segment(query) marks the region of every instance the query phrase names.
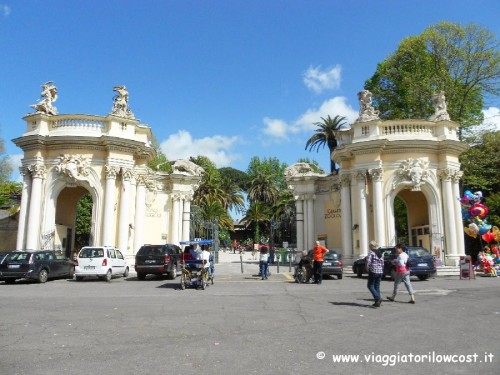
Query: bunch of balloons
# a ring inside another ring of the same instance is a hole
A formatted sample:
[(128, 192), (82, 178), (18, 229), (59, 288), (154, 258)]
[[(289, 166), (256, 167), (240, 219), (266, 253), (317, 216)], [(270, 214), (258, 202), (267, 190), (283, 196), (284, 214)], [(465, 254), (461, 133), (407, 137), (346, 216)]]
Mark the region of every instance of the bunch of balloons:
[(492, 225), (488, 224), (485, 218), (488, 213), (488, 209), (482, 202), (483, 197), (482, 192), (478, 191), (473, 193), (467, 189), (460, 200), (462, 208), (462, 217), (469, 222), (468, 226), (464, 228), (465, 233), (471, 237), (476, 238), (479, 234), (489, 244), (494, 238), (489, 235)]

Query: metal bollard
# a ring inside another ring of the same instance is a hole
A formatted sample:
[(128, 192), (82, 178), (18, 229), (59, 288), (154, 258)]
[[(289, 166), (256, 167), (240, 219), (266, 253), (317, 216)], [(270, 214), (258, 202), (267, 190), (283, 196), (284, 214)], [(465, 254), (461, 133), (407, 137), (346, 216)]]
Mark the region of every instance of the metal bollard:
[(243, 264), (243, 256), (241, 251), (240, 253), (240, 261), (241, 271), (242, 275), (244, 273)]

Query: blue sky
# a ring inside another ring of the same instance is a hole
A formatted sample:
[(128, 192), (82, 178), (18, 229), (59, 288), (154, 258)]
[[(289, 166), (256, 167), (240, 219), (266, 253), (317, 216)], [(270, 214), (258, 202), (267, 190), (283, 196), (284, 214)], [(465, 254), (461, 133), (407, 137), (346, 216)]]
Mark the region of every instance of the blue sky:
[[(197, 0), (158, 1), (98, 0), (0, 0), (0, 135), (5, 141), (6, 152), (18, 167), (22, 152), (10, 140), (22, 135), (25, 129), (23, 116), (34, 111), (28, 106), (40, 98), (41, 84), (51, 80), (58, 87), (58, 100), (54, 103), (60, 114), (88, 114), (105, 116), (111, 111), (114, 85), (126, 85), (129, 93), (129, 106), (141, 123), (148, 124), (170, 160), (203, 154), (211, 158), (219, 168), (226, 165), (245, 171), (252, 156), (275, 157), (290, 165), (303, 156), (317, 160), (325, 171), (330, 169), (327, 149), (311, 152), (304, 150), (306, 140), (314, 133), (313, 123), (328, 115), (343, 115), (352, 123), (358, 116), (357, 93), (376, 70), (376, 66), (395, 50), (404, 37), (420, 34), (428, 26), (443, 21), (480, 24), (500, 36), (500, 2), (496, 0), (380, 0), (376, 1), (350, 0)], [(485, 112), (488, 122), (500, 123), (500, 102), (497, 98), (486, 103)]]

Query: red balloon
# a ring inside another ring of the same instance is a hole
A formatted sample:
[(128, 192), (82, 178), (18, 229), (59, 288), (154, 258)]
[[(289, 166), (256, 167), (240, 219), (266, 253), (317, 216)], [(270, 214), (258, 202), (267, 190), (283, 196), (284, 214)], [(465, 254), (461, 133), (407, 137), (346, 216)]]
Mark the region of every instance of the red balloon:
[(481, 236), (484, 241), (488, 243), (492, 242), (495, 238), (495, 234), (491, 232), (486, 232), (488, 233), (485, 233)]

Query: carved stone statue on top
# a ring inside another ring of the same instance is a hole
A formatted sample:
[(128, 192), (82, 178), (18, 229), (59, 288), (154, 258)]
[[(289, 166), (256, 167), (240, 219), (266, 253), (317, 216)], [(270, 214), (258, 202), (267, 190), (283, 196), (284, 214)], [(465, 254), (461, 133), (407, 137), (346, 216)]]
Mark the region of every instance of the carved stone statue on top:
[(284, 174), (285, 176), (290, 177), (294, 177), (299, 175), (304, 176), (322, 175), (322, 173), (315, 172), (314, 170), (309, 163), (301, 162), (300, 163), (296, 163), (285, 169)]
[(379, 111), (374, 108), (372, 104), (372, 93), (367, 90), (363, 90), (358, 93), (358, 97), (360, 105), (359, 117), (355, 122), (366, 122), (375, 120), (379, 120)]
[(64, 154), (59, 157), (59, 163), (56, 167), (57, 172), (67, 177), (73, 182), (77, 180), (81, 181), (86, 179), (89, 174), (89, 170), (88, 161), (80, 155), (74, 155)]
[(129, 97), (128, 92), (125, 86), (115, 86), (112, 90), (118, 93), (113, 98), (113, 108), (111, 114), (113, 115), (130, 119), (136, 118), (131, 110), (128, 106), (128, 101)]
[(393, 189), (398, 185), (403, 185), (407, 187), (411, 188), (412, 191), (421, 191), (421, 185), (425, 184), (424, 179), (428, 177), (428, 161), (421, 159), (417, 159), (409, 158), (401, 163), (399, 168), (396, 172), (396, 177), (393, 183)]
[(204, 169), (196, 164), (188, 160), (182, 159), (175, 161), (172, 167), (173, 169), (173, 173), (180, 174), (182, 174), (190, 176), (202, 176), (204, 173)]
[(432, 94), (432, 103), (436, 112), (429, 118), (429, 121), (437, 122), (438, 121), (450, 121), (450, 117), (447, 111), (447, 105), (445, 95), (443, 91)]
[(41, 92), (42, 99), (39, 100), (37, 104), (31, 105), (29, 106), (35, 109), (36, 113), (41, 113), (49, 115), (57, 115), (57, 108), (51, 104), (57, 100), (57, 88), (54, 86), (52, 80), (42, 84), (42, 94)]

